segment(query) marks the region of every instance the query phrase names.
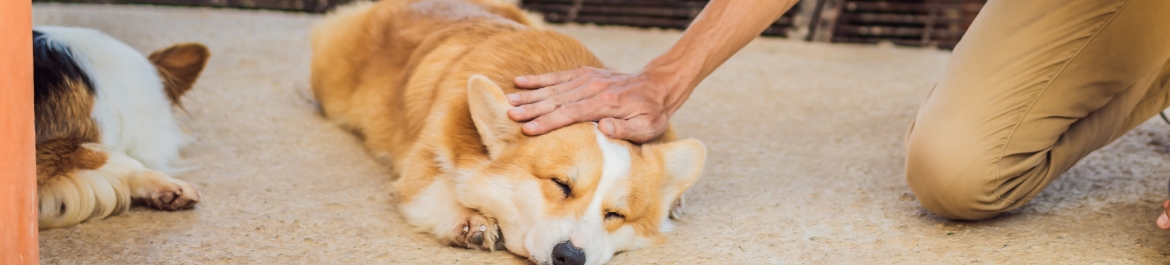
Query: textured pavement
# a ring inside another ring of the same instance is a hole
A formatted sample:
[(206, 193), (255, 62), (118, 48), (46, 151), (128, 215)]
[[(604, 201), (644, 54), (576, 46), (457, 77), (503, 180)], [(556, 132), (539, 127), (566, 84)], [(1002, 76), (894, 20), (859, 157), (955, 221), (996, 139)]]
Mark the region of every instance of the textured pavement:
[[(1170, 126), (1155, 118), (1087, 159), (1046, 188), (1030, 205), (986, 222), (950, 222), (923, 210), (904, 181), (903, 136), (920, 103), (947, 63), (949, 52), (924, 49), (813, 43), (767, 37), (753, 42), (702, 83), (674, 119), (678, 133), (704, 141), (710, 150), (704, 175), (687, 196), (688, 211), (664, 244), (617, 255), (610, 264), (1161, 264), (1167, 260), (1170, 235), (1152, 225), (1170, 178)], [(511, 254), (454, 249), (410, 229), (394, 208), (387, 170), (363, 150), (357, 139), (313, 113), (308, 95), (309, 27), (319, 15), (219, 9), (124, 6), (36, 4), (33, 24), (83, 26), (99, 29), (146, 53), (185, 40), (205, 43), (213, 53), (207, 69), (185, 101), (187, 113), (179, 115), (197, 141), (183, 153), (195, 169), (177, 176), (198, 186), (205, 198), (193, 211), (163, 212), (137, 207), (126, 214), (69, 228), (41, 231), (42, 263), (53, 264), (518, 264), (525, 261)], [(678, 31), (571, 25), (553, 27), (581, 40), (612, 68), (634, 72), (679, 37)]]

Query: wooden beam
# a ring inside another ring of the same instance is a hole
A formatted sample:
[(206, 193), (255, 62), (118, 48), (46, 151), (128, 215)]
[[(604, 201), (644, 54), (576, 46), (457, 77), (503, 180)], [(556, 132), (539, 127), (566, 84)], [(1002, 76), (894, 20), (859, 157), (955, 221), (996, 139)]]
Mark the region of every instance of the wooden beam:
[(32, 39), (31, 25), (31, 1), (9, 0), (0, 2), (0, 37), (0, 65), (0, 264), (39, 264), (39, 258), (36, 196), (35, 161), (35, 139), (33, 105)]

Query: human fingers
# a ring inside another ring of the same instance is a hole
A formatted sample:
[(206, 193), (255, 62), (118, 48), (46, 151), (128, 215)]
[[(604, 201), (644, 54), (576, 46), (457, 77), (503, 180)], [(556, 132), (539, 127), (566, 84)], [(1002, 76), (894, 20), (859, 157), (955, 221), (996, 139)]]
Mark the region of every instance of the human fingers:
[[(540, 100), (534, 103), (530, 103), (509, 109), (508, 114), (509, 118), (516, 121), (526, 121), (555, 111), (560, 106), (592, 98), (597, 97), (600, 92), (610, 88), (611, 82), (603, 79), (592, 79), (588, 80), (574, 81), (540, 89), (556, 90), (561, 92), (550, 92)], [(534, 94), (542, 94), (540, 91)]]
[(512, 106), (520, 106), (542, 101), (546, 100), (555, 96), (574, 91), (579, 90), (589, 84), (598, 82), (591, 81), (587, 78), (579, 78), (576, 79), (550, 86), (528, 91), (524, 91), (506, 95), (506, 97)]
[(596, 98), (592, 98), (581, 101), (565, 104), (546, 114), (538, 117), (524, 124), (522, 131), (528, 135), (539, 135), (575, 123), (589, 121), (594, 121), (601, 118), (615, 116), (611, 113), (615, 109), (606, 107), (599, 102)]
[(604, 118), (599, 121), (599, 129), (610, 138), (627, 140), (638, 143), (642, 143), (650, 141), (662, 135), (666, 130), (665, 122), (658, 122), (646, 115), (640, 115), (630, 119), (610, 118)]
[(519, 76), (514, 78), (514, 82), (517, 87), (524, 88), (540, 88), (554, 85), (566, 82), (578, 76), (584, 75), (592, 72), (597, 69), (587, 66), (572, 70), (535, 75)]

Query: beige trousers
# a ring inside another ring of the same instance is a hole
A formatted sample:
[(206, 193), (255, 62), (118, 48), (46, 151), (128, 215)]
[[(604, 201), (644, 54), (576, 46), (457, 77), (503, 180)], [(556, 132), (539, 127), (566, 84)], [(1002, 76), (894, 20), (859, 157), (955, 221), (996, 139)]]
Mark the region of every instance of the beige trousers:
[(985, 219), (1024, 205), (1053, 180), (1091, 152), (1108, 144), (1170, 105), (1170, 0), (990, 0), (955, 50), (942, 78), (923, 104), (907, 135), (906, 179), (924, 208), (946, 218), (972, 220)]

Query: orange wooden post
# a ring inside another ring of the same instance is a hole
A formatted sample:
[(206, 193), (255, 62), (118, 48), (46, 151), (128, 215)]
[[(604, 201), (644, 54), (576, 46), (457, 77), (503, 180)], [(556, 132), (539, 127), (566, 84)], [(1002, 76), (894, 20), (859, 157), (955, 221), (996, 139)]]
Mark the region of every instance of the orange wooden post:
[(0, 0), (0, 265), (13, 264), (39, 264), (36, 185), (35, 168), (35, 140), (33, 104), (32, 38), (31, 27), (31, 0)]

